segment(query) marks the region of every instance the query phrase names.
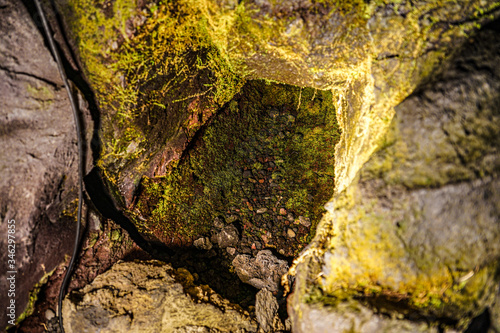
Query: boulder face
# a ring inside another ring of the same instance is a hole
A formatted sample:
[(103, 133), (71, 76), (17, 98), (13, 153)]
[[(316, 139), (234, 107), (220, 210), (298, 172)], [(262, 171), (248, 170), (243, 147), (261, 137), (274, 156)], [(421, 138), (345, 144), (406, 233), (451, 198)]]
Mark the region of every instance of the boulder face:
[(80, 291), (68, 295), (63, 304), (63, 319), (66, 332), (177, 332), (257, 332), (257, 324), (249, 319), (248, 315), (216, 294), (207, 286), (199, 286), (195, 285), (193, 276), (185, 269), (174, 270), (171, 266), (157, 261), (121, 263), (115, 264), (109, 271), (99, 276), (95, 280)]
[[(0, 258), (5, 268), (0, 273), (0, 288), (2, 292), (10, 289), (7, 284), (7, 260), (14, 260), (12, 271), (17, 271), (15, 287), (16, 314), (14, 320), (21, 320), (32, 311), (39, 287), (38, 283), (54, 270), (64, 259), (65, 254), (70, 253), (74, 239), (77, 191), (77, 151), (75, 127), (69, 101), (55, 63), (49, 51), (44, 44), (44, 40), (25, 7), (17, 1), (6, 0), (0, 2), (0, 84), (0, 166), (2, 173), (0, 180), (0, 242)], [(15, 225), (15, 253), (8, 258), (7, 244), (8, 225)], [(6, 311), (0, 311), (0, 331), (7, 325)], [(0, 305), (4, 310), (9, 300), (6, 294), (0, 297)]]
[[(321, 222), (314, 240), (298, 260), (295, 292), (289, 304), (289, 309), (296, 332), (328, 332), (327, 327), (336, 327), (336, 332), (348, 327), (357, 332), (373, 331), (373, 327), (395, 330), (393, 320), (388, 315), (409, 319), (427, 319), (430, 326), (422, 329), (431, 330), (439, 325), (429, 318), (442, 322), (441, 330), (448, 325), (461, 329), (467, 326), (472, 318), (484, 312), (497, 313), (499, 294), (500, 236), (498, 203), (500, 199), (498, 172), (500, 168), (499, 150), (500, 114), (498, 106), (500, 101), (500, 72), (498, 68), (500, 41), (498, 37), (499, 25), (495, 23), (486, 27), (464, 45), (433, 77), (395, 108), (396, 113), (378, 149), (362, 167), (351, 185), (336, 194), (327, 206), (328, 212)], [(419, 331), (408, 322), (408, 328), (398, 326), (397, 331)]]

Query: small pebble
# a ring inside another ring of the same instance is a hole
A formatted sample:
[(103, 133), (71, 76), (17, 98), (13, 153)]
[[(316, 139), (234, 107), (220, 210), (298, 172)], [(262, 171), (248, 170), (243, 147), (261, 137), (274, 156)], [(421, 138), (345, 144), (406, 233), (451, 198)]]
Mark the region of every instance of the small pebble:
[(260, 208), (255, 211), (259, 214), (263, 214), (263, 213), (267, 212), (268, 209), (266, 208)]
[(234, 255), (236, 253), (236, 249), (232, 247), (227, 247), (226, 250), (230, 255)]
[(55, 312), (51, 309), (47, 309), (45, 312), (45, 316), (47, 320), (49, 320), (55, 317)]
[(311, 225), (310, 219), (308, 217), (300, 216), (299, 217), (299, 223), (306, 227), (310, 227)]
[(223, 228), (224, 226), (224, 222), (222, 218), (218, 217), (217, 216), (214, 220), (214, 226), (218, 228)]
[(288, 229), (287, 232), (288, 237), (290, 238), (294, 238), (296, 235), (296, 234), (292, 229)]
[(286, 209), (282, 208), (281, 207), (279, 213), (282, 215), (286, 215), (287, 213)]
[(193, 242), (193, 245), (197, 248), (203, 250), (209, 250), (211, 249), (213, 245), (212, 244), (208, 238), (199, 238)]

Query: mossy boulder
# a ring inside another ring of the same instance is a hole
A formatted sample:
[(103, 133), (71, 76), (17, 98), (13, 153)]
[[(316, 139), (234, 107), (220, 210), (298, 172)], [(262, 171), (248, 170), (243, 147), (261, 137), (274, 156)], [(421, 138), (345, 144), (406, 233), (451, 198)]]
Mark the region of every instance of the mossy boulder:
[[(249, 81), (235, 97), (210, 120), (188, 147), (178, 164), (167, 169), (167, 177), (145, 178), (140, 188), (137, 202), (130, 211), (142, 233), (160, 240), (167, 245), (185, 245), (202, 236), (210, 236), (218, 222), (240, 228), (242, 238), (249, 246), (258, 242), (267, 247), (273, 247), (289, 257), (297, 254), (309, 240), (309, 233), (324, 212), (323, 206), (334, 192), (334, 148), (340, 135), (331, 98), (331, 93), (259, 81)], [(294, 238), (287, 233), (287, 229), (294, 230)], [(308, 218), (314, 224), (300, 223)], [(241, 252), (241, 245), (236, 248)]]
[[(500, 241), (499, 214), (499, 146), (500, 115), (498, 111), (500, 76), (496, 64), (499, 60), (498, 23), (487, 27), (468, 43), (433, 77), (397, 107), (395, 116), (378, 149), (361, 169), (352, 184), (337, 194), (327, 206), (328, 211), (319, 225), (316, 237), (298, 261), (295, 293), (289, 305), (297, 332), (310, 331), (322, 332), (321, 328), (329, 325), (315, 326), (314, 318), (321, 314), (332, 314), (332, 319), (347, 321), (354, 331), (365, 332), (370, 325), (393, 326), (387, 316), (425, 320), (430, 324), (423, 329), (450, 327), (464, 329), (473, 318), (498, 302)], [(363, 322), (351, 314), (359, 312), (368, 314)], [(415, 331), (410, 328), (398, 331)]]

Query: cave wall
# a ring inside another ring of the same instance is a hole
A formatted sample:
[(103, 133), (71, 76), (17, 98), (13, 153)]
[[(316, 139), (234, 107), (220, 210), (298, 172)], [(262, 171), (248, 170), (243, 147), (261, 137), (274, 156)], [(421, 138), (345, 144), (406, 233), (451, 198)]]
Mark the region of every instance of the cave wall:
[[(361, 330), (375, 327), (435, 330), (419, 320), (429, 318), (451, 326), (465, 327), (471, 318), (489, 306), (491, 314), (499, 313), (492, 300), (497, 287), (498, 230), (497, 181), (498, 118), (495, 109), (498, 76), (494, 68), (496, 40), (491, 35), (495, 28), (483, 26), (498, 17), (498, 3), (492, 1), (434, 2), (421, 1), (351, 2), (323, 1), (180, 1), (167, 3), (115, 1), (96, 4), (91, 1), (56, 0), (56, 5), (72, 46), (95, 93), (101, 114), (97, 167), (101, 169), (121, 209), (131, 208), (143, 177), (163, 177), (210, 119), (243, 89), (246, 80), (259, 79), (322, 90), (331, 95), (342, 134), (335, 150), (335, 189), (325, 195), (332, 198), (315, 237), (291, 270), (298, 276), (290, 307), (296, 330), (322, 330), (336, 321)], [(64, 190), (51, 186), (43, 203), (31, 202), (29, 209), (22, 209), (26, 201), (2, 203), (2, 220), (11, 219), (15, 207), (19, 221), (46, 216), (52, 222), (64, 208), (50, 202), (71, 201), (63, 192), (74, 187), (63, 175), (73, 166), (74, 146), (67, 144), (71, 132), (69, 113), (63, 125), (65, 142), (61, 159), (34, 162), (30, 175), (39, 175), (30, 184), (41, 184), (34, 197), (49, 181), (41, 176), (44, 167), (56, 162), (65, 166), (46, 173), (63, 180)], [(15, 95), (50, 94), (31, 98), (49, 111), (51, 100), (62, 103), (54, 112), (65, 109), (59, 80), (50, 76), (56, 70), (45, 49), (29, 46), (38, 57), (26, 54), (26, 64), (45, 54), (52, 70), (31, 88)], [(30, 27), (33, 31), (28, 40), (41, 40), (25, 12), (23, 18), (2, 21), (6, 30)], [(12, 74), (17, 65), (15, 61), (0, 72), (4, 75), (17, 75), (26, 80), (38, 80), (25, 72)], [(42, 261), (46, 268), (62, 260), (63, 246)], [(57, 221), (49, 232), (60, 231), (66, 245), (68, 230)], [(0, 9), (13, 18), (20, 12), (8, 2)], [(374, 311), (412, 319), (386, 321)], [(8, 63), (26, 50), (2, 53)], [(29, 168), (28, 162), (19, 162), (8, 174)], [(30, 290), (40, 274), (40, 267), (23, 290)], [(296, 88), (292, 100), (301, 101), (302, 89)], [(474, 59), (464, 58), (463, 51), (474, 50)], [(12, 38), (7, 34), (3, 38), (6, 51)], [(405, 304), (400, 310), (390, 308), (401, 300)], [(457, 250), (465, 243), (470, 245), (471, 251)], [(15, 84), (2, 87), (2, 91), (11, 92)], [(373, 306), (373, 302), (387, 304), (388, 309)], [(1, 198), (21, 198), (16, 192)], [(31, 230), (36, 222), (22, 222)], [(36, 240), (44, 244), (42, 231)], [(28, 253), (26, 263), (35, 257)], [(6, 182), (5, 191), (14, 187)], [(364, 316), (353, 315), (353, 308)]]

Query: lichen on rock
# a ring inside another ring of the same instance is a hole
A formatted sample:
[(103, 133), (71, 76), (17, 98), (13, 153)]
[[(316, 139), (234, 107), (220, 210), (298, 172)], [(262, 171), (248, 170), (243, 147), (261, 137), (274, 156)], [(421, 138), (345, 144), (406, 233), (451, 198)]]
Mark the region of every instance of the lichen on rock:
[[(498, 221), (498, 136), (500, 125), (497, 105), (500, 74), (494, 65), (498, 60), (497, 26), (493, 25), (483, 30), (445, 65), (442, 70), (399, 105), (381, 146), (362, 167), (354, 182), (333, 198), (313, 240), (297, 267), (297, 284), (290, 308), (299, 332), (308, 330), (318, 313), (327, 313), (347, 319), (350, 315), (349, 306), (357, 303), (366, 308), (370, 325), (385, 320), (375, 313), (425, 319), (435, 326), (465, 329), (473, 317), (478, 316), (494, 304), (498, 289), (498, 273), (500, 249)], [(352, 316), (352, 325), (361, 332), (365, 328)]]

